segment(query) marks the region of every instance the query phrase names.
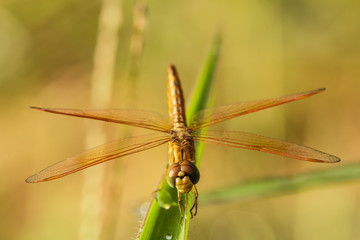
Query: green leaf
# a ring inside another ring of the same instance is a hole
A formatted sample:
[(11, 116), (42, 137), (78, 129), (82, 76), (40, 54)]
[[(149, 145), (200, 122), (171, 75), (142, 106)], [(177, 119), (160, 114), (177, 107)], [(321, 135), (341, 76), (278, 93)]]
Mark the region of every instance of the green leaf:
[[(165, 172), (164, 174), (159, 188), (160, 190), (155, 193), (147, 214), (138, 234), (137, 239), (143, 240), (158, 239), (187, 239), (188, 225), (189, 227), (190, 212), (189, 212), (191, 204), (192, 194), (190, 193), (188, 197), (188, 203), (186, 207), (186, 216), (182, 218), (178, 207), (177, 192), (175, 188), (171, 188), (165, 181)], [(187, 119), (191, 119), (194, 114), (201, 109), (207, 106), (209, 93), (211, 88), (214, 73), (220, 47), (220, 36), (216, 35), (206, 58), (199, 78), (197, 79), (192, 97), (188, 107), (187, 115)], [(199, 166), (203, 145), (199, 144), (197, 147), (197, 166)]]
[(214, 190), (207, 192), (202, 192), (200, 204), (206, 204), (231, 201), (238, 201), (251, 199), (297, 191), (313, 187), (319, 187), (328, 184), (338, 183), (351, 180), (360, 179), (360, 164), (349, 164), (345, 166), (330, 169), (314, 171), (293, 176), (266, 178), (257, 179)]

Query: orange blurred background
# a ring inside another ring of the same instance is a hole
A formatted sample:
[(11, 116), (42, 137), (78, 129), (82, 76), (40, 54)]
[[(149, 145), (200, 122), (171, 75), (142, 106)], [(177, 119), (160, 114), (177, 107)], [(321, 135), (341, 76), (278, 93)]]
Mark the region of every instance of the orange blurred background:
[[(360, 161), (360, 109), (358, 105), (360, 101), (360, 3), (356, 1), (204, 1), (147, 1), (145, 10), (133, 1), (79, 1), (61, 0), (43, 1), (3, 0), (0, 5), (0, 105), (2, 110), (0, 127), (1, 175), (0, 236), (5, 239), (127, 239), (135, 237), (142, 219), (139, 208), (144, 202), (149, 201), (163, 172), (167, 159), (166, 146), (150, 150), (94, 167), (105, 169), (105, 187), (97, 190), (105, 192), (100, 199), (101, 206), (84, 201), (84, 173), (77, 173), (55, 181), (37, 184), (25, 184), (25, 178), (52, 164), (83, 151), (88, 144), (84, 140), (91, 121), (33, 111), (28, 106), (75, 108), (101, 107), (102, 103), (94, 102), (93, 93), (103, 91), (93, 86), (94, 70), (98, 64), (112, 71), (109, 76), (98, 75), (98, 79), (107, 78), (114, 81), (110, 89), (110, 102), (104, 107), (145, 109), (158, 112), (167, 117), (166, 87), (166, 66), (173, 62), (178, 68), (186, 98), (189, 99), (193, 85), (215, 32), (220, 29), (223, 39), (214, 92), (217, 105), (273, 97), (325, 87), (327, 91), (305, 100), (242, 117), (214, 127), (220, 129), (247, 131), (299, 143), (339, 156), (343, 162), (329, 165), (298, 161), (268, 154), (216, 146), (212, 147), (205, 146), (198, 189), (201, 197), (201, 192), (256, 178), (288, 175), (335, 167)], [(314, 239), (341, 240), (360, 239), (359, 223), (360, 219), (359, 182), (355, 181), (244, 202), (235, 201), (216, 205), (200, 205), (198, 216), (191, 221), (189, 239), (286, 239), (305, 240)], [(129, 134), (136, 135), (148, 132), (108, 123), (105, 127), (106, 137), (112, 139)], [(118, 193), (116, 207), (110, 203), (108, 194), (114, 187)], [(95, 222), (87, 223), (83, 216), (91, 212), (98, 214)], [(100, 43), (113, 47), (114, 51), (101, 53)], [(113, 165), (120, 168), (116, 175), (110, 173)], [(94, 225), (99, 226), (95, 232), (88, 228)], [(94, 61), (94, 56), (99, 56), (99, 62)], [(102, 13), (105, 19), (98, 20)]]

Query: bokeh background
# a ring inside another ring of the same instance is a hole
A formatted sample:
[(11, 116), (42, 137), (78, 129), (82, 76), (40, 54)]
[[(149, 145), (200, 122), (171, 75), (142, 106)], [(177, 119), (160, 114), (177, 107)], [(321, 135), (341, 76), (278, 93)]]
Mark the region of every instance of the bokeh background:
[[(0, 150), (1, 154), (0, 177), (0, 235), (2, 239), (128, 239), (135, 238), (142, 218), (140, 211), (156, 189), (167, 160), (167, 151), (165, 146), (107, 163), (55, 181), (37, 184), (25, 184), (25, 178), (50, 165), (82, 151), (90, 144), (86, 141), (92, 121), (38, 112), (27, 107), (31, 106), (76, 108), (102, 107), (146, 109), (158, 112), (167, 117), (166, 86), (166, 68), (169, 63), (177, 64), (186, 97), (190, 97), (192, 88), (215, 32), (220, 31), (223, 38), (214, 91), (215, 104), (221, 104), (273, 97), (325, 87), (327, 91), (305, 100), (256, 113), (216, 126), (216, 129), (242, 130), (282, 139), (313, 147), (338, 156), (342, 159), (341, 163), (328, 165), (297, 161), (267, 154), (215, 146), (205, 146), (198, 189), (203, 192), (255, 178), (294, 175), (310, 171), (338, 167), (360, 161), (360, 110), (360, 2), (352, 0), (311, 1), (307, 0), (281, 1), (239, 1), (233, 0), (211, 1), (183, 1), (161, 0), (156, 1), (104, 0), (54, 0), (50, 1), (2, 0), (0, 4)], [(307, 240), (312, 239), (347, 240), (360, 238), (360, 209), (359, 180), (242, 202), (236, 201), (210, 205), (200, 205), (198, 216), (191, 221), (189, 239), (284, 239)], [(128, 128), (109, 123), (105, 125), (105, 136), (109, 139), (148, 132), (144, 130)], [(94, 79), (113, 80), (113, 85), (96, 84)], [(92, 179), (98, 187), (88, 189), (86, 183)], [(97, 138), (101, 143), (106, 138)]]

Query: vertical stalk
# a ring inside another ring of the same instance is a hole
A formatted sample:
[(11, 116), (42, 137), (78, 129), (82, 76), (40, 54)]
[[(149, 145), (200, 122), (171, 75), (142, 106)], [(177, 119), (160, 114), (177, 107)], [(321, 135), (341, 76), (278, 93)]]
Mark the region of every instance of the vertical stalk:
[[(99, 19), (98, 32), (94, 55), (93, 71), (91, 76), (90, 95), (90, 108), (105, 108), (110, 105), (116, 58), (116, 53), (118, 45), (118, 38), (117, 36), (122, 20), (121, 8), (122, 0), (102, 0), (102, 4)], [(82, 193), (81, 208), (81, 220), (79, 232), (79, 240), (92, 240), (99, 239), (101, 232), (101, 222), (103, 210), (102, 205), (104, 177), (104, 166), (99, 166), (95, 168), (91, 168), (84, 172), (84, 181)], [(106, 136), (103, 127), (103, 123), (99, 122), (89, 122), (87, 126), (87, 131), (85, 139), (85, 147), (90, 148), (105, 142)]]
[[(146, 13), (146, 6), (144, 1), (136, 1), (133, 10), (133, 27), (130, 44), (128, 60), (129, 60), (125, 82), (121, 87), (125, 89), (121, 107), (125, 109), (131, 109), (135, 108), (135, 104), (137, 99), (136, 90), (141, 67), (141, 61), (144, 43), (144, 34), (147, 22)], [(119, 218), (121, 210), (120, 208), (123, 197), (122, 192), (124, 188), (126, 171), (127, 167), (126, 161), (114, 161), (110, 170), (106, 172), (109, 177), (107, 189), (107, 197), (106, 201), (108, 210), (105, 215), (104, 220), (104, 230), (102, 236), (103, 239), (121, 239), (123, 231), (123, 224)], [(131, 135), (132, 130), (128, 128), (121, 128), (121, 134), (120, 139), (125, 138)]]
[(130, 43), (129, 56), (129, 62), (127, 75), (126, 80), (126, 84), (129, 90), (127, 94), (128, 94), (128, 98), (125, 99), (127, 107), (133, 107), (134, 103), (136, 99), (136, 93), (135, 91), (137, 84), (140, 72), (141, 65), (141, 61), (144, 47), (144, 35), (147, 23), (147, 6), (145, 1), (139, 1), (141, 0), (135, 2), (133, 13), (133, 27), (131, 39)]

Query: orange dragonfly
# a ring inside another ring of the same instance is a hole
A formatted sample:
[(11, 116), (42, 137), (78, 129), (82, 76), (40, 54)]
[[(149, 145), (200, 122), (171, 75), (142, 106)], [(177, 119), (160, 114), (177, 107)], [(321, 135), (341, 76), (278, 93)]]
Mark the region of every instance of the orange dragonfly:
[(167, 183), (172, 187), (177, 189), (178, 197), (178, 205), (182, 216), (185, 209), (181, 199), (182, 195), (194, 191), (195, 199), (190, 211), (192, 216), (196, 216), (198, 203), (198, 194), (196, 186), (200, 178), (200, 172), (196, 166), (194, 141), (221, 145), (270, 153), (306, 161), (333, 163), (341, 161), (337, 157), (312, 148), (250, 133), (234, 131), (207, 131), (206, 134), (201, 133), (201, 129), (236, 117), (261, 110), (308, 97), (324, 91), (324, 88), (271, 99), (251, 101), (225, 105), (203, 110), (194, 115), (190, 122), (189, 126), (187, 126), (183, 93), (175, 66), (171, 65), (168, 68), (168, 79), (167, 83), (170, 124), (159, 115), (152, 112), (133, 110), (120, 110), (116, 109), (102, 110), (88, 110), (66, 109), (31, 107), (31, 108), (47, 112), (54, 113), (118, 123), (157, 131), (157, 133), (127, 138), (110, 142), (91, 149), (53, 165), (27, 178), (25, 182), (34, 183), (52, 180), (71, 174), (97, 164), (113, 159), (136, 153), (168, 143), (169, 151), (169, 162), (167, 172)]

